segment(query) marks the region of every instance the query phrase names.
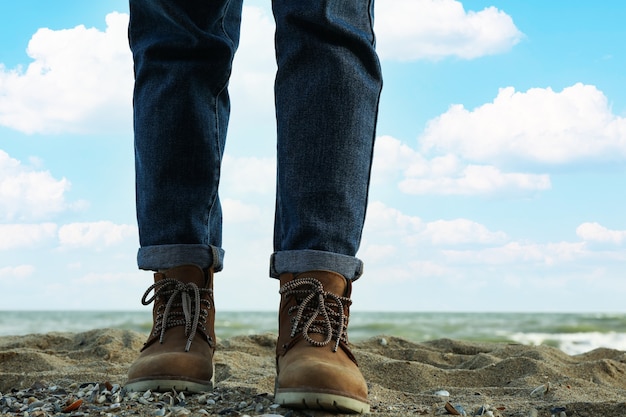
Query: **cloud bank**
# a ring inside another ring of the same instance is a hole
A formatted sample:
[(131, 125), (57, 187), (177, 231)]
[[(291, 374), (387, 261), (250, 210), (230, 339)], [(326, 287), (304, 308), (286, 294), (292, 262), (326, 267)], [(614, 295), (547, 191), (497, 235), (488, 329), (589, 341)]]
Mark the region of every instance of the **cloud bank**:
[[(0, 63), (0, 125), (29, 134), (127, 132), (131, 130), (132, 74), (132, 60), (127, 41), (128, 14), (113, 12), (106, 16), (106, 27), (104, 31), (79, 25), (73, 28), (61, 30), (40, 29), (33, 36), (27, 48), (28, 57), (32, 60), (27, 66), (7, 69)], [(468, 59), (507, 51), (521, 39), (522, 35), (507, 14), (494, 8), (488, 8), (478, 12), (464, 11), (462, 3), (452, 0), (393, 0), (379, 3), (377, 7), (376, 27), (379, 53), (382, 59), (409, 61), (419, 59), (437, 59), (447, 56), (456, 56)], [(273, 42), (274, 23), (271, 14), (259, 7), (244, 6), (241, 42), (235, 60), (231, 83), (234, 106), (234, 119), (262, 120), (274, 114), (267, 104), (272, 103), (273, 81), (275, 69)]]
[(461, 2), (453, 0), (395, 0), (377, 2), (375, 25), (377, 36), (377, 48), (382, 59), (401, 61), (411, 61), (419, 59), (435, 60), (450, 56), (469, 59), (506, 52), (523, 39), (523, 34), (515, 25), (511, 17), (504, 12), (494, 7), (489, 7), (477, 12), (465, 10)]
[(66, 209), (65, 193), (70, 189), (70, 183), (66, 178), (55, 179), (49, 171), (43, 171), (24, 165), (19, 161), (11, 157), (4, 151), (0, 149), (0, 221), (21, 221), (35, 220), (48, 217)]
[(37, 133), (50, 134), (67, 132), (76, 133), (111, 132), (129, 131), (130, 126), (132, 83), (132, 62), (126, 38), (128, 15), (114, 12), (106, 16), (107, 27), (104, 32), (81, 25), (71, 29), (60, 30), (40, 29), (34, 34), (27, 48), (28, 55), (33, 61), (25, 68), (7, 69), (0, 65), (0, 124), (25, 133)]
[(453, 105), (443, 114), (430, 121), (420, 139), (421, 151), (438, 154), (453, 151), (466, 160), (477, 162), (529, 162), (543, 164), (564, 164), (584, 160), (602, 161), (617, 158), (623, 159), (626, 155), (626, 118), (613, 114), (607, 97), (596, 86), (577, 83), (558, 92), (549, 88), (532, 88), (525, 92), (518, 92), (512, 87), (501, 88), (493, 101), (469, 111), (461, 105)]
[(390, 136), (379, 136), (376, 147), (374, 167), (374, 180), (383, 181), (396, 178), (399, 190), (407, 194), (472, 195), (527, 195), (551, 189), (552, 185), (548, 171), (556, 167), (623, 162), (626, 158), (626, 118), (613, 113), (607, 97), (596, 86), (577, 83), (558, 92), (548, 88), (532, 88), (525, 92), (517, 92), (511, 87), (501, 89), (493, 101), (470, 110), (461, 105), (453, 105), (443, 114), (429, 121), (414, 147)]

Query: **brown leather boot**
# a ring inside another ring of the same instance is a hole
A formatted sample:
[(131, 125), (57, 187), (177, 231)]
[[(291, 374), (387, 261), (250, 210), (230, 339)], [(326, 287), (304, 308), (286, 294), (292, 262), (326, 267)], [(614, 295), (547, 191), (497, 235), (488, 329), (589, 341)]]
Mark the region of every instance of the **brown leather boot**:
[(281, 304), (279, 314), (279, 333), (277, 345), (277, 375), (275, 389), (275, 402), (284, 406), (324, 410), (338, 413), (368, 413), (369, 409), (367, 385), (348, 346), (347, 331), (350, 304), (351, 282), (339, 274), (328, 271), (314, 271), (298, 274), (281, 274), (280, 279)]
[[(125, 387), (129, 391), (168, 391), (172, 390), (194, 392), (210, 391), (213, 387), (213, 356), (215, 348), (214, 320), (215, 314), (213, 299), (213, 274), (211, 270), (206, 271), (195, 265), (185, 265), (154, 274), (155, 283), (149, 287), (142, 298), (142, 303), (147, 306), (154, 300), (153, 315), (153, 329), (138, 358), (130, 367)], [(146, 299), (151, 291), (154, 291), (153, 297)]]

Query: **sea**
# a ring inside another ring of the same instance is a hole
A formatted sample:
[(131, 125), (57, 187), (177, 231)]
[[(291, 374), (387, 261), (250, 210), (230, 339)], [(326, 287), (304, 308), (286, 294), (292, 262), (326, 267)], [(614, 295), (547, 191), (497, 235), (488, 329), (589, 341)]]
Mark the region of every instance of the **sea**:
[[(444, 338), (469, 341), (488, 342), (511, 342), (532, 345), (546, 344), (558, 348), (571, 355), (581, 354), (598, 348), (610, 348), (626, 351), (626, 313), (532, 313), (388, 312), (369, 312), (351, 311), (349, 336), (352, 343), (374, 337), (399, 337), (415, 342), (421, 342)], [(0, 336), (55, 332), (79, 332), (103, 328), (127, 329), (147, 333), (151, 330), (152, 318), (150, 311), (0, 311)], [(277, 313), (265, 311), (218, 311), (216, 315), (216, 334), (220, 340), (234, 336), (267, 333), (277, 333)]]

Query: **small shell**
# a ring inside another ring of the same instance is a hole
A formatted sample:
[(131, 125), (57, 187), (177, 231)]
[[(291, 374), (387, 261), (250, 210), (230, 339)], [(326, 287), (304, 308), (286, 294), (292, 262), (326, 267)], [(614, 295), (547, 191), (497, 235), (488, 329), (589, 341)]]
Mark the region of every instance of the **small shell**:
[(449, 397), (450, 395), (450, 393), (448, 391), (444, 390), (439, 390), (435, 392), (434, 395), (444, 397)]
[(173, 416), (176, 417), (180, 417), (187, 416), (191, 414), (191, 411), (183, 407), (170, 407), (170, 410)]
[(530, 394), (531, 397), (539, 396), (543, 396), (548, 393), (551, 387), (550, 383), (549, 382), (540, 386), (539, 386), (533, 390)]
[(77, 399), (77, 400), (68, 405), (61, 410), (63, 411), (61, 412), (66, 413), (77, 410), (81, 405), (82, 405), (83, 401), (82, 399)]
[[(452, 415), (456, 415), (459, 416), (459, 415), (463, 415), (464, 411), (460, 405), (455, 406), (450, 403), (451, 402), (446, 402), (445, 406), (444, 407), (447, 412)], [(463, 413), (460, 411), (463, 410)], [(457, 409), (460, 408), (461, 410)]]
[(151, 404), (150, 401), (143, 397), (140, 397), (136, 400), (140, 403), (144, 405), (149, 405)]
[(483, 406), (482, 406), (475, 412), (474, 416), (480, 416), (487, 415), (488, 410), (489, 406), (485, 405)]

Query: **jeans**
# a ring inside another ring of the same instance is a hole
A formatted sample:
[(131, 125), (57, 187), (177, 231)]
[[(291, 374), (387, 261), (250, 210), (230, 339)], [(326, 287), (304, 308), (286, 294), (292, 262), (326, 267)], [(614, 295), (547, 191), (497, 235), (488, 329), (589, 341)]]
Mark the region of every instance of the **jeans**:
[[(278, 67), (275, 84), (275, 98), (277, 125), (277, 175), (274, 250), (270, 263), (270, 276), (275, 277), (285, 272), (295, 273), (323, 269), (340, 273), (349, 279), (356, 279), (362, 274), (362, 262), (355, 256), (360, 243), (366, 208), (379, 99), (382, 86), (381, 68), (374, 48), (373, 17), (373, 0), (273, 0), (272, 6), (276, 24), (275, 44)], [(222, 217), (218, 187), (230, 109), (228, 87), (233, 58), (239, 42), (242, 0), (130, 0), (129, 41), (133, 55), (135, 72), (134, 113), (136, 180), (136, 202), (140, 241), (138, 264), (140, 269), (155, 270), (191, 263), (218, 271), (223, 268)]]

